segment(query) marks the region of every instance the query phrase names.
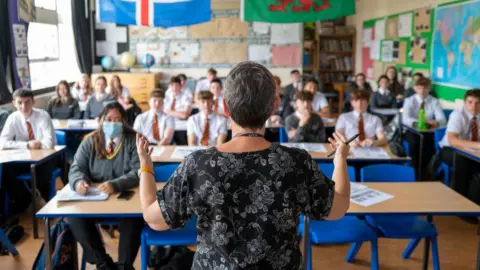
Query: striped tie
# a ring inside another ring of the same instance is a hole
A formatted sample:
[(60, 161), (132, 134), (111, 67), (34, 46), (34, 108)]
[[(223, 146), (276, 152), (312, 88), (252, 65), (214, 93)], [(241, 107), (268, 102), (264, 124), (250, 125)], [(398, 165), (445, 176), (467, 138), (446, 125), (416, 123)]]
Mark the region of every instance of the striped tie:
[(209, 122), (208, 117), (205, 122), (205, 124), (203, 134), (200, 142), (202, 146), (208, 146), (210, 137), (209, 132)]
[(35, 136), (33, 130), (33, 129), (30, 122), (28, 121), (26, 121), (27, 130), (28, 134), (28, 138), (30, 140), (28, 141), (35, 140)]
[(171, 111), (175, 111), (176, 102), (176, 98), (174, 97), (171, 105), (170, 108)]
[(156, 113), (153, 120), (153, 136), (154, 138), (157, 142), (160, 141), (160, 137), (158, 123), (158, 118)]
[(109, 144), (108, 147), (107, 155), (109, 156), (113, 155), (113, 154), (115, 150), (115, 144), (113, 138), (110, 138)]
[(364, 141), (366, 139), (365, 136), (364, 123), (363, 119), (363, 115), (361, 114), (359, 115), (358, 126), (359, 139), (361, 142)]
[(213, 111), (216, 113), (218, 113), (218, 107), (219, 103), (218, 105), (218, 99), (215, 99), (214, 102), (214, 107)]
[(471, 126), (471, 139), (472, 141), (477, 142), (478, 140), (478, 127), (477, 118), (475, 115), (472, 119)]

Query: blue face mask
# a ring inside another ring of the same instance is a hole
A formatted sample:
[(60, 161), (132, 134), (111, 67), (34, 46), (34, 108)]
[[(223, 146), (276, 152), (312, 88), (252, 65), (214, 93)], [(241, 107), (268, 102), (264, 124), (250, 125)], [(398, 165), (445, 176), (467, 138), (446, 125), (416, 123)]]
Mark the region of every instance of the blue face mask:
[(122, 123), (114, 122), (110, 122), (104, 121), (106, 122), (103, 122), (102, 128), (105, 135), (109, 137), (115, 137), (119, 135), (123, 132), (123, 125)]

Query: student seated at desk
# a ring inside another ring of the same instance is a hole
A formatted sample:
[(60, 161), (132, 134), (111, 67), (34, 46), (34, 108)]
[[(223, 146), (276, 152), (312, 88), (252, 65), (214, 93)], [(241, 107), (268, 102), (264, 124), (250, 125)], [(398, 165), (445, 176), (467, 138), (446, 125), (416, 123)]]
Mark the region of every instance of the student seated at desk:
[(217, 72), (215, 69), (211, 68), (209, 69), (208, 69), (206, 78), (198, 81), (196, 84), (195, 89), (195, 93), (197, 93), (201, 91), (208, 91), (210, 88), (210, 84), (212, 81), (212, 80), (217, 78)]
[(118, 94), (116, 93), (119, 92), (121, 97), (126, 97), (130, 96), (130, 93), (128, 89), (122, 85), (120, 77), (117, 75), (113, 75), (110, 81), (110, 83), (109, 87), (106, 88), (106, 93), (114, 96)]
[(208, 91), (200, 91), (198, 94), (198, 101), (200, 105), (200, 112), (192, 116), (190, 116), (187, 122), (187, 126), (188, 146), (216, 146), (225, 143), (228, 134), (227, 119), (223, 116), (213, 113), (213, 94)]
[(329, 105), (327, 100), (324, 94), (320, 92), (318, 92), (318, 81), (312, 78), (307, 81), (304, 88), (304, 91), (308, 91), (308, 92), (312, 93), (313, 97), (312, 106), (312, 111), (317, 114), (323, 117), (328, 117), (330, 116)]
[(389, 88), (389, 82), (388, 78), (384, 75), (383, 75), (379, 77), (378, 82), (378, 87), (377, 91), (373, 92), (371, 95), (370, 100), (370, 104), (371, 108), (385, 109), (390, 108), (397, 108), (397, 102), (395, 93), (390, 89)]
[(351, 106), (354, 110), (351, 112), (341, 114), (337, 121), (335, 129), (336, 132), (343, 135), (348, 139), (359, 133), (358, 139), (350, 143), (350, 146), (355, 147), (360, 147), (383, 146), (388, 143), (381, 120), (379, 117), (369, 113), (367, 111), (369, 105), (370, 93), (366, 90), (355, 90), (350, 93)]
[[(425, 117), (430, 128), (435, 128), (446, 124), (446, 118), (438, 100), (430, 95), (429, 95), (431, 84), (430, 80), (427, 78), (420, 78), (416, 83), (414, 88), (416, 93), (415, 95), (405, 99), (403, 108), (402, 119), (404, 125), (411, 126), (415, 126), (418, 120), (418, 115), (421, 108), (423, 107), (425, 111)], [(433, 133), (424, 133), (424, 142), (423, 149), (419, 149), (420, 145), (420, 139), (418, 135), (410, 131), (406, 131), (406, 139), (409, 143), (409, 147), (412, 160), (412, 165), (417, 169), (419, 165), (423, 168), (427, 165), (434, 153), (435, 148), (433, 144), (434, 140), (433, 137)], [(422, 151), (422, 161), (418, 160), (419, 151)], [(425, 172), (428, 170), (423, 170), (421, 171)]]
[[(441, 160), (451, 167), (453, 167), (454, 151), (447, 146), (451, 146), (457, 148), (468, 148), (480, 150), (480, 142), (479, 138), (480, 124), (480, 89), (474, 89), (466, 92), (463, 107), (455, 110), (450, 114), (447, 126), (446, 134), (440, 143), (441, 150), (440, 154)], [(476, 162), (458, 155), (456, 157), (462, 159), (457, 161), (455, 186), (454, 189), (466, 197), (468, 193), (471, 175), (480, 171)], [(477, 202), (480, 198), (469, 198)]]
[(67, 81), (63, 80), (58, 83), (56, 90), (56, 96), (52, 98), (49, 102), (47, 106), (47, 111), (52, 119), (62, 119), (64, 120), (69, 119), (80, 119), (81, 115), (79, 104), (77, 100), (73, 98), (70, 92), (70, 87)]
[(313, 97), (312, 93), (305, 91), (301, 91), (296, 94), (296, 111), (286, 118), (285, 123), (285, 128), (288, 133), (289, 142), (298, 142), (321, 143), (326, 143), (326, 134), (323, 121), (320, 116), (312, 112), (312, 105)]
[(71, 94), (73, 98), (77, 99), (80, 102), (87, 102), (90, 97), (91, 97), (93, 93), (93, 89), (90, 78), (87, 74), (82, 74), (82, 78), (78, 81), (75, 84), (71, 90)]
[(369, 92), (373, 92), (371, 86), (366, 80), (366, 76), (362, 73), (358, 73), (355, 77), (354, 81), (350, 83), (349, 87), (345, 93), (344, 108), (343, 112), (348, 112), (352, 110), (350, 102), (350, 95), (353, 91), (358, 90), (365, 90)]
[(303, 90), (303, 84), (300, 72), (297, 70), (292, 70), (290, 73), (290, 78), (291, 76), (292, 83), (288, 85), (284, 88), (282, 104), (281, 107), (283, 111), (283, 117), (286, 118), (290, 115), (295, 111), (294, 106), (295, 108), (295, 99), (296, 93)]
[[(165, 96), (164, 105), (165, 103), (164, 110), (167, 115), (172, 116), (175, 120), (175, 126), (178, 127), (184, 125), (186, 121), (191, 114), (192, 110), (192, 93), (188, 91), (182, 91), (180, 78), (176, 77), (172, 77), (169, 86), (171, 90), (170, 92), (166, 92)], [(186, 135), (186, 133), (182, 131), (183, 132), (175, 132), (174, 137), (175, 143), (178, 145), (187, 145), (188, 141)]]
[[(422, 73), (418, 72), (416, 72), (413, 76), (413, 86), (414, 86), (417, 81), (421, 78), (424, 78), (424, 76)], [(406, 89), (405, 92), (405, 96), (406, 98), (414, 95), (415, 93), (414, 87), (409, 87), (411, 88)], [(436, 97), (438, 96), (436, 94), (433, 88), (429, 93), (431, 96)]]
[(396, 101), (400, 101), (404, 100), (405, 96), (405, 90), (404, 88), (399, 82), (397, 70), (395, 66), (389, 66), (386, 70), (385, 75), (388, 79), (389, 80), (389, 84), (388, 89), (393, 92), (393, 93), (396, 97)]
[[(125, 121), (126, 113), (121, 105), (115, 102), (106, 105), (100, 115), (100, 123), (98, 129), (92, 133), (82, 141), (76, 154), (69, 173), (69, 183), (72, 189), (80, 194), (87, 194), (89, 188), (96, 184), (101, 191), (111, 195), (120, 192), (134, 188), (139, 184), (138, 170), (140, 166), (136, 146), (136, 132), (127, 126)], [(116, 265), (106, 251), (94, 219), (69, 218), (70, 228), (73, 234), (84, 250), (87, 262), (96, 264), (97, 269), (134, 269), (133, 264), (139, 248), (141, 232), (144, 224), (142, 218), (125, 218), (119, 219), (120, 242), (119, 247), (119, 259)], [(97, 202), (99, 207), (108, 202)]]
[(174, 118), (164, 113), (164, 101), (165, 95), (162, 89), (155, 89), (150, 93), (149, 104), (150, 110), (139, 115), (136, 119), (134, 125), (135, 130), (147, 138), (152, 144), (163, 145), (168, 145), (171, 143), (175, 129), (175, 125)]
[[(18, 110), (9, 115), (0, 136), (0, 149), (28, 149), (32, 150), (39, 149), (53, 149), (56, 143), (55, 131), (50, 116), (46, 111), (34, 108), (35, 101), (32, 91), (27, 89), (17, 89), (13, 94), (13, 105)], [(49, 191), (49, 183), (52, 171), (56, 164), (57, 160), (54, 160), (40, 164), (37, 169), (37, 186), (44, 199), (48, 201)], [(21, 164), (17, 163), (9, 164), (4, 164), (2, 178), (7, 181), (1, 181), (11, 187), (20, 182), (15, 180), (16, 176), (20, 174), (30, 173), (30, 164)], [(20, 186), (18, 189), (13, 189), (17, 195), (26, 190)], [(23, 201), (25, 197), (20, 197)], [(26, 197), (30, 198), (27, 193)]]
[(115, 102), (115, 97), (106, 93), (105, 90), (107, 86), (107, 79), (103, 76), (99, 76), (95, 82), (95, 92), (93, 97), (88, 100), (84, 114), (84, 119), (97, 119), (104, 107), (109, 103)]
[(213, 95), (213, 112), (220, 115), (225, 116), (225, 104), (226, 106), (223, 96), (223, 88), (222, 83), (220, 79), (213, 79), (211, 82), (210, 87), (210, 91)]

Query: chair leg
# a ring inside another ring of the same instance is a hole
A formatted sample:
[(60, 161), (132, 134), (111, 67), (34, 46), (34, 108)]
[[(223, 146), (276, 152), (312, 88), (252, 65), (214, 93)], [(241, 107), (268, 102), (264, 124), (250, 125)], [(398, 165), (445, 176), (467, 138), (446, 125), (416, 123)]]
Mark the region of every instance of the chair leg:
[(431, 238), (432, 250), (433, 268), (435, 270), (440, 270), (439, 256), (438, 252), (438, 248), (437, 237), (433, 237)]
[(445, 165), (446, 166), (444, 172), (444, 182), (446, 186), (450, 187), (451, 181), (451, 172), (450, 168)]
[(307, 270), (311, 270), (312, 268), (312, 243), (311, 239), (312, 239), (311, 235), (308, 235), (311, 237), (308, 237), (308, 249), (306, 253), (307, 257), (307, 261), (308, 265), (307, 266)]
[(376, 239), (371, 241), (371, 269), (374, 270), (378, 270), (379, 268), (378, 250), (378, 240)]
[(141, 240), (141, 247), (140, 245), (141, 253), (141, 270), (147, 270), (148, 266), (148, 262), (150, 250), (150, 248), (147, 244), (146, 240), (146, 236), (143, 234), (142, 233)]
[(82, 254), (81, 268), (79, 269), (83, 270), (86, 270), (86, 260), (85, 251), (83, 251)]
[(17, 256), (18, 255), (18, 251), (17, 250), (14, 246), (10, 241), (2, 229), (0, 229), (0, 243), (2, 243), (13, 256)]
[(356, 242), (352, 244), (346, 257), (346, 262), (350, 263), (354, 263), (353, 262), (363, 243), (363, 242), (359, 241), (361, 242)]
[(412, 239), (411, 241), (404, 252), (403, 252), (402, 256), (404, 259), (408, 259), (412, 256), (411, 255), (418, 245), (420, 243), (421, 239), (422, 238), (414, 238), (416, 239)]

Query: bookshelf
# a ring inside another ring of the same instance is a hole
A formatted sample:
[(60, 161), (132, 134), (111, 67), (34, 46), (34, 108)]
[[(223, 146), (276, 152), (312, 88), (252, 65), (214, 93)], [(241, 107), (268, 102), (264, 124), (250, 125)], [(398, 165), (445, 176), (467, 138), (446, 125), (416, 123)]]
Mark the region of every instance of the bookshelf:
[(354, 76), (355, 60), (355, 33), (346, 33), (338, 34), (333, 31), (333, 32), (326, 34), (320, 32), (316, 37), (317, 49), (319, 61), (317, 61), (317, 67), (315, 68), (321, 78), (322, 82), (335, 84), (342, 83), (347, 83)]

